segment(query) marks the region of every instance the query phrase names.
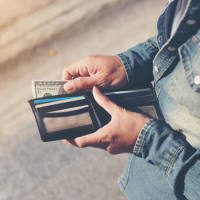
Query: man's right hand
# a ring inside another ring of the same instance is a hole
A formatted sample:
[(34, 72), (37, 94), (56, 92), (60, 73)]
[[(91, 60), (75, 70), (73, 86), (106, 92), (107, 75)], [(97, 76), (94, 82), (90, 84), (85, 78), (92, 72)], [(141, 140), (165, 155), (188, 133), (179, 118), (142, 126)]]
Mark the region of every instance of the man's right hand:
[(89, 56), (67, 67), (66, 68), (63, 73), (63, 79), (69, 81), (65, 84), (64, 88), (67, 93), (71, 93), (76, 92), (80, 90), (91, 89), (95, 86), (102, 88), (115, 89), (120, 88), (126, 85), (127, 81), (127, 79), (125, 69), (122, 63), (118, 57), (114, 56), (107, 56), (96, 55), (92, 56)]

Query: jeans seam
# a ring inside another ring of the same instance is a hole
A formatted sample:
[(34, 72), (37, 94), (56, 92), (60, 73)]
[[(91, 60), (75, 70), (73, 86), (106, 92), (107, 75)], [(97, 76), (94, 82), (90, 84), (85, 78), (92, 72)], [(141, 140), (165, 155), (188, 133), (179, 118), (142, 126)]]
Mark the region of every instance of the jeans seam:
[(169, 163), (165, 170), (164, 175), (167, 176), (170, 172), (175, 163), (176, 160), (179, 154), (183, 151), (184, 147), (179, 145), (178, 149), (177, 149), (171, 157), (171, 160), (170, 158)]
[(133, 156), (132, 156), (128, 163), (128, 165), (126, 169), (126, 174), (122, 175), (124, 178), (124, 175), (126, 180), (124, 182), (121, 177), (119, 180), (119, 183), (121, 187), (124, 187), (122, 188), (124, 192), (125, 190), (129, 180), (130, 172), (131, 167), (133, 162)]

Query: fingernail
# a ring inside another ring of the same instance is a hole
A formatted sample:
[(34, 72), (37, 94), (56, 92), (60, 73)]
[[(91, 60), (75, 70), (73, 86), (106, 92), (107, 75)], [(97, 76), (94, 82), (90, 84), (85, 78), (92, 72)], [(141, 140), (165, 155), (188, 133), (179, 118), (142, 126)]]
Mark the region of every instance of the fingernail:
[(64, 88), (65, 92), (70, 93), (72, 92), (73, 88), (72, 82), (71, 81), (67, 81), (69, 82), (65, 83)]
[(63, 145), (64, 144), (68, 144), (69, 143), (65, 140), (62, 140)]
[(100, 95), (101, 93), (99, 89), (97, 88), (99, 87), (94, 86), (93, 89), (93, 94), (95, 94)]
[(95, 86), (93, 86), (93, 92), (98, 92), (98, 88)]

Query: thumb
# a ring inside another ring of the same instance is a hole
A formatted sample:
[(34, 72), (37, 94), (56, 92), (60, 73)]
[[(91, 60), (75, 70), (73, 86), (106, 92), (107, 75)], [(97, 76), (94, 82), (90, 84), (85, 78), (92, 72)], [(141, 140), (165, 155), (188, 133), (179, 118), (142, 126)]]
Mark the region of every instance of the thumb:
[(90, 77), (80, 77), (76, 78), (72, 80), (67, 81), (67, 83), (65, 83), (64, 88), (64, 89), (67, 93), (71, 93), (76, 92), (80, 90), (91, 89), (95, 84), (95, 79)]
[(101, 93), (99, 89), (95, 86), (93, 88), (93, 94), (94, 98), (99, 105), (103, 108), (110, 114), (112, 115), (116, 109), (120, 108), (107, 97)]
[[(99, 129), (95, 132), (94, 133), (79, 137), (75, 138), (75, 140), (74, 141), (77, 146), (83, 148), (83, 147), (87, 147), (89, 146), (102, 148), (105, 147), (105, 144), (109, 143), (108, 138), (107, 140), (107, 135), (109, 132), (109, 125), (105, 125), (105, 126)], [(106, 146), (107, 148), (107, 145)]]

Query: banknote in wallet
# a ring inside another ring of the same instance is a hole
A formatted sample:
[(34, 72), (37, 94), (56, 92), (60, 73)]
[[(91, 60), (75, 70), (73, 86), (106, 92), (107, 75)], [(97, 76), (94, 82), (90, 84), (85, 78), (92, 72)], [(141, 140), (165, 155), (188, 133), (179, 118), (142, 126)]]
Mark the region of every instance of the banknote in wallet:
[[(97, 104), (91, 92), (87, 91), (73, 94), (65, 94), (47, 97), (33, 99), (29, 101), (36, 120), (40, 135), (43, 142), (65, 139), (71, 139), (95, 132), (97, 130), (102, 127), (110, 121), (111, 117), (101, 106)], [(114, 102), (118, 105), (130, 111), (142, 113), (152, 118), (159, 119), (163, 119), (155, 93), (153, 87), (147, 87), (145, 88), (135, 89), (129, 90), (107, 91), (103, 92), (110, 100)]]

